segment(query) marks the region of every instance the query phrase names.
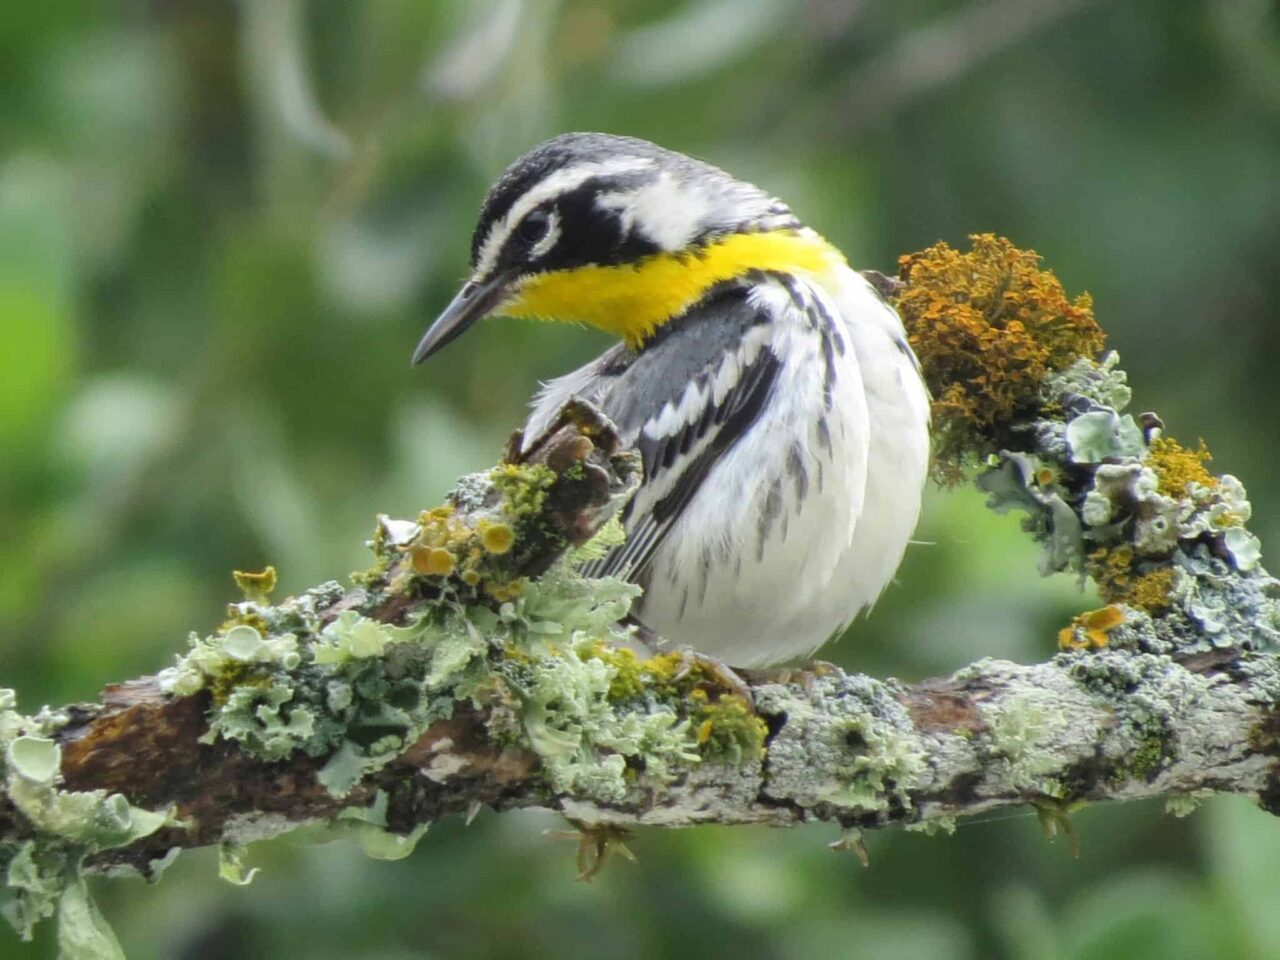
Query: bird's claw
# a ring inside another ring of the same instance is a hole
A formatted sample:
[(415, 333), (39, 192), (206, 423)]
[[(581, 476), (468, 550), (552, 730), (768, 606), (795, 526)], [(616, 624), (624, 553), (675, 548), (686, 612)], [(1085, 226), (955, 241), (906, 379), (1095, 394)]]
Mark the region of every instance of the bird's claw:
[(546, 835), (559, 839), (573, 840), (577, 842), (576, 863), (579, 872), (576, 881), (590, 883), (602, 870), (606, 861), (615, 853), (632, 862), (637, 862), (637, 858), (625, 843), (634, 835), (624, 828), (606, 824), (589, 824), (571, 819), (567, 821), (575, 828), (571, 830), (547, 830)]

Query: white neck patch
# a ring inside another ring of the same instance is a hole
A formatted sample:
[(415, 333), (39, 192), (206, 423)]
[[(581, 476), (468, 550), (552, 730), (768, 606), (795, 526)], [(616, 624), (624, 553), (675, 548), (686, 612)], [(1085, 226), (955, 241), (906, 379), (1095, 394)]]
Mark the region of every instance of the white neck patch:
[(692, 184), (682, 181), (664, 170), (657, 178), (634, 189), (601, 194), (596, 199), (596, 207), (618, 217), (625, 232), (638, 232), (669, 253), (684, 249), (705, 230), (708, 215), (712, 209), (711, 198)]

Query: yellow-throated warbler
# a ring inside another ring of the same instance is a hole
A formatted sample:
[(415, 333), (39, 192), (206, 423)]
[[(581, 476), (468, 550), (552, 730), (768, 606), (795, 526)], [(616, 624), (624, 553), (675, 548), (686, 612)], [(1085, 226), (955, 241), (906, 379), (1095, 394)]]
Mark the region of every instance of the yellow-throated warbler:
[(917, 520), (928, 455), (928, 398), (897, 314), (833, 246), (801, 223), (784, 203), (714, 167), (639, 139), (592, 133), (558, 135), (517, 160), (491, 189), (483, 204), (471, 247), (472, 277), (426, 333), (412, 358), (420, 363), (488, 314), (588, 323), (620, 337), (621, 342), (581, 369), (549, 382), (536, 397), (524, 436), (536, 438), (568, 399), (577, 395), (599, 405), (643, 458), (644, 482), (623, 516), (628, 540), (585, 572), (621, 576), (645, 587), (634, 615), (656, 634), (736, 667), (764, 666), (813, 652), (875, 600), (895, 572)]

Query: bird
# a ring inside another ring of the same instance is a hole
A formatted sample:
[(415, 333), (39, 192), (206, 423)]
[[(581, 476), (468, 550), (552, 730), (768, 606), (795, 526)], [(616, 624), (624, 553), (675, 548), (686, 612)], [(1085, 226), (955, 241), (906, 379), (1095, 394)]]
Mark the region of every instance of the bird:
[(929, 395), (897, 312), (844, 255), (771, 194), (712, 165), (635, 137), (590, 132), (559, 134), (514, 161), (486, 193), (472, 238), (469, 277), (418, 343), (411, 360), (419, 365), (486, 316), (530, 318), (588, 325), (616, 336), (618, 342), (585, 366), (544, 383), (532, 402), (523, 437), (539, 437), (570, 398), (590, 400), (615, 423), (623, 443), (640, 453), (643, 480), (621, 516), (627, 539), (602, 558), (583, 565), (583, 575), (620, 577), (643, 588), (631, 612), (643, 641), (691, 652), (732, 669), (765, 668), (811, 656), (874, 603), (895, 574), (917, 523), (929, 458)]

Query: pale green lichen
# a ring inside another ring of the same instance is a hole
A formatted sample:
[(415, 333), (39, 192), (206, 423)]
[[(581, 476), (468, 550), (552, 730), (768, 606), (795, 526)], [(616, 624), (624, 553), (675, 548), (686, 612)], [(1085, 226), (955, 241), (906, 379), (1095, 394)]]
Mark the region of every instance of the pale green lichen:
[[(1206, 454), (1159, 441), (1159, 456), (1142, 460), (1133, 457), (1097, 466), (1081, 507), (1088, 539), (1095, 545), (1088, 555), (1088, 568), (1105, 597), (1168, 618), (1167, 628), (1185, 637), (1184, 649), (1256, 645), (1260, 635), (1265, 646), (1280, 642), (1280, 585), (1262, 569), (1259, 541), (1243, 527), (1253, 512), (1242, 485), (1231, 475), (1212, 477), (1200, 465)], [(1181, 620), (1187, 621), (1187, 630), (1177, 626)]]
[(1066, 425), (1065, 437), (1071, 456), (1072, 462), (1080, 464), (1098, 464), (1113, 458), (1140, 456), (1144, 451), (1143, 433), (1131, 416), (1118, 413), (1110, 407), (1087, 412), (1073, 418)]
[(846, 718), (836, 727), (854, 753), (851, 760), (835, 767), (836, 785), (823, 794), (822, 799), (836, 805), (862, 811), (875, 811), (894, 801), (904, 804), (909, 801), (909, 790), (926, 767), (927, 759), (911, 738), (902, 736), (867, 711)]
[(660, 784), (668, 783), (682, 766), (699, 763), (700, 757), (689, 719), (682, 719), (674, 709), (622, 709), (610, 700), (610, 687), (617, 669), (597, 656), (590, 645), (583, 644), (569, 655), (536, 659), (512, 674), (524, 701), (522, 716), (526, 735), (541, 759), (552, 790), (609, 803), (623, 802), (631, 786), (626, 775), (628, 761), (636, 762), (646, 777)]
[[(555, 475), (542, 467), (507, 467), (460, 485), (452, 505), (427, 512), (414, 524), (381, 518), (373, 542), (377, 564), (363, 576), (359, 594), (331, 582), (273, 604), (268, 601), (274, 571), (236, 577), (247, 598), (230, 606), (225, 624), (207, 636), (192, 636), (190, 649), (157, 677), (160, 691), (176, 698), (206, 692), (210, 703), (205, 741), (232, 740), (247, 754), (274, 763), (301, 753), (323, 760), (317, 780), (337, 798), (386, 765), (463, 702), (487, 712), (491, 740), (510, 739), (537, 752), (548, 790), (606, 803), (640, 799), (708, 761), (759, 763), (766, 727), (736, 698), (716, 690), (699, 668), (678, 682), (668, 657), (637, 665), (612, 646), (629, 642), (631, 629), (620, 625), (639, 589), (618, 579), (584, 580), (573, 567), (622, 543), (623, 531), (616, 519), (533, 584), (515, 576), (530, 551), (561, 548), (560, 534), (542, 527), (541, 512)], [(88, 899), (78, 872), (86, 855), (127, 844), (175, 822), (170, 814), (134, 809), (120, 796), (59, 790), (60, 749), (53, 735), (66, 718), (48, 711), (31, 718), (16, 714), (12, 694), (0, 690), (0, 745), (9, 796), (34, 836), (0, 851), (0, 866), (9, 878), (4, 912), (23, 935), (63, 904), (59, 939), (72, 951), (88, 944), (111, 956), (110, 933)], [(373, 856), (396, 858), (407, 855), (425, 827), (403, 836), (387, 830), (387, 794), (380, 790), (369, 808), (349, 808), (329, 822), (329, 829), (349, 834)], [(234, 882), (247, 882), (243, 843), (300, 827), (281, 817), (256, 815), (226, 829), (220, 872)], [(397, 627), (368, 616), (400, 592), (436, 599), (416, 606), (418, 619)], [(428, 551), (442, 551), (450, 562), (414, 572)], [(624, 672), (636, 681), (622, 700), (616, 694)]]
[(59, 960), (125, 960), (123, 949), (93, 900), (83, 879), (78, 876), (62, 890), (58, 906), (57, 940)]
[(894, 686), (862, 677), (814, 677), (800, 690), (791, 686), (767, 685), (756, 689), (757, 708), (770, 714), (785, 715), (787, 722), (769, 744), (768, 764), (774, 780), (803, 786), (785, 798), (806, 807), (826, 805), (869, 822), (886, 822), (896, 810), (896, 819), (910, 820), (911, 793), (928, 773), (927, 757), (920, 750), (913, 723)]
[(312, 647), (312, 659), (315, 664), (343, 664), (356, 660), (381, 656), (391, 644), (408, 642), (418, 636), (421, 631), (414, 627), (398, 628), (369, 619), (352, 610), (346, 610), (322, 629), (318, 638)]
[[(1022, 526), (1046, 546), (1039, 565), (1043, 574), (1069, 569), (1094, 578), (1105, 601), (1161, 618), (1162, 630), (1148, 638), (1135, 623), (1116, 634), (1120, 644), (1159, 653), (1232, 646), (1273, 648), (1280, 644), (1280, 584), (1263, 569), (1259, 540), (1245, 528), (1252, 510), (1242, 485), (1230, 475), (1214, 477), (1203, 465), (1210, 458), (1203, 445), (1191, 450), (1162, 435), (1158, 417), (1144, 414), (1142, 428), (1123, 412), (1131, 393), (1113, 352), (1098, 364), (1084, 357), (1044, 378), (1040, 389), (1041, 417), (1011, 433), (1010, 439), (1025, 439), (1027, 446), (993, 455), (976, 485), (988, 493), (988, 506), (1002, 514), (1015, 507), (1028, 512)], [(1072, 627), (1071, 648), (1099, 647)]]
[(280, 608), (254, 610), (268, 622), (287, 622), (298, 631), (264, 639), (255, 629), (240, 623), (222, 634), (194, 641), (191, 653), (180, 659), (166, 679), (169, 689), (191, 691), (210, 685), (216, 696), (206, 740), (229, 739), (266, 760), (281, 760), (296, 751), (330, 758), (320, 773), (321, 782), (336, 795), (342, 795), (359, 779), (382, 766), (431, 723), (450, 715), (453, 696), (432, 697), (447, 680), (454, 679), (487, 650), (486, 640), (459, 608), (439, 611), (431, 618), (404, 628), (384, 624), (347, 609), (321, 627), (313, 604), (288, 602)]
[(1083, 559), (1084, 541), (1079, 518), (1064, 498), (1056, 482), (1056, 472), (1048, 468), (1047, 463), (1034, 455), (1006, 451), (999, 455), (975, 481), (978, 488), (988, 494), (987, 506), (1000, 515), (1016, 508), (1026, 511), (1027, 515), (1022, 522), (1023, 529), (1046, 546), (1038, 562), (1039, 571), (1044, 576), (1060, 571), (1080, 568)]
[(247, 886), (252, 882), (260, 871), (259, 867), (246, 868), (245, 859), (247, 855), (247, 847), (241, 844), (229, 843), (224, 843), (219, 846), (219, 855), (218, 874), (221, 879), (235, 886)]
[(958, 825), (958, 819), (953, 816), (941, 816), (905, 825), (907, 832), (920, 833), (930, 837), (941, 835), (949, 836), (954, 834)]
[(388, 794), (379, 788), (372, 804), (367, 807), (349, 807), (340, 812), (330, 830), (350, 836), (370, 858), (384, 860), (399, 860), (408, 857), (428, 830), (429, 824), (420, 824), (407, 834), (398, 834), (387, 829)]
[(0, 690), (0, 753), (4, 760), (5, 793), (30, 830), (29, 837), (0, 845), (0, 867), (6, 878), (0, 912), (24, 940), (30, 939), (36, 923), (57, 913), (59, 954), (71, 960), (120, 956), (119, 946), (89, 897), (82, 875), (82, 863), (93, 853), (130, 844), (176, 822), (171, 811), (150, 811), (130, 805), (124, 796), (103, 791), (69, 791), (61, 788), (61, 748), (53, 736), (67, 718), (50, 710), (28, 717), (17, 712), (13, 690)]
[[(216, 697), (207, 737), (233, 739), (252, 754), (275, 761), (298, 751), (327, 758), (317, 778), (336, 797), (388, 762), (432, 723), (449, 715), (457, 701), (470, 699), (490, 709), (495, 736), (520, 734), (539, 756), (550, 788), (606, 802), (618, 802), (640, 783), (663, 784), (713, 752), (757, 751), (765, 736), (762, 721), (738, 717), (728, 700), (700, 700), (684, 707), (659, 702), (656, 686), (623, 705), (613, 696), (624, 662), (611, 654), (614, 644), (628, 642), (628, 629), (618, 625), (640, 590), (615, 578), (585, 581), (572, 566), (612, 548), (622, 539), (616, 522), (496, 609), (483, 602), (442, 604), (410, 628), (391, 627), (347, 609), (320, 628), (315, 606), (283, 615), (292, 602), (245, 611), (268, 624), (291, 626), (289, 644), (273, 646), (254, 628), (240, 622), (218, 635), (196, 641), (190, 654), (173, 667), (172, 689), (211, 686)], [(505, 510), (527, 517), (545, 491), (545, 477), (537, 471), (502, 470)], [(460, 523), (452, 509), (424, 513), (440, 527), (432, 542), (450, 540), (443, 528)], [(400, 538), (409, 547), (420, 548), (426, 518)], [(285, 654), (300, 659), (299, 669), (285, 669)], [(385, 548), (393, 543), (392, 530), (380, 539)]]
[(1132, 400), (1132, 391), (1127, 382), (1127, 374), (1119, 366), (1120, 355), (1115, 351), (1108, 351), (1099, 362), (1083, 356), (1064, 369), (1049, 373), (1044, 379), (1041, 389), (1041, 402), (1047, 405), (1060, 404), (1064, 398), (1082, 398), (1116, 412), (1123, 412)]
[(1062, 797), (1062, 785), (1053, 775), (1060, 769), (1060, 736), (1071, 727), (1071, 717), (1063, 711), (1046, 705), (1036, 698), (1026, 696), (1013, 698), (980, 709), (989, 730), (992, 754), (1002, 768), (1002, 775), (1017, 789), (1031, 791), (1050, 797)]
[(622, 704), (613, 696), (623, 664), (609, 653), (614, 643), (626, 643), (627, 631), (618, 624), (639, 591), (634, 586), (612, 578), (586, 582), (564, 564), (531, 585), (521, 598), (500, 607), (500, 634), (508, 647), (525, 656), (507, 657), (495, 668), (520, 701), (518, 721), (540, 759), (552, 790), (606, 803), (622, 803), (640, 778), (659, 785), (671, 781), (679, 770), (701, 761), (692, 721), (678, 712), (677, 706), (639, 697)]

